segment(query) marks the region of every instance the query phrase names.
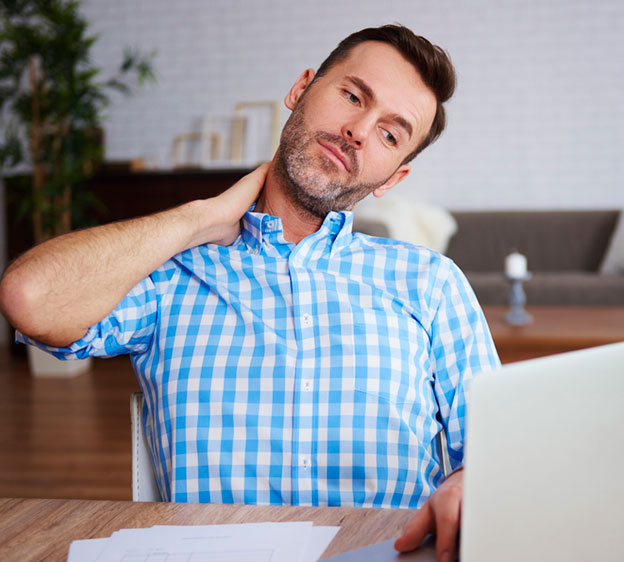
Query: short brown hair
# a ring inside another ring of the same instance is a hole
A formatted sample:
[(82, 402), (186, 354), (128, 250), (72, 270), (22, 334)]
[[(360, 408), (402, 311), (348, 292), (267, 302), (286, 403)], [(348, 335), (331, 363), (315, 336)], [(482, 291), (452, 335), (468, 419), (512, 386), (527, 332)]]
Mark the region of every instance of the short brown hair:
[(409, 28), (399, 25), (385, 25), (377, 28), (367, 28), (356, 32), (343, 39), (339, 44), (323, 62), (316, 73), (315, 80), (325, 75), (333, 65), (346, 59), (353, 48), (359, 44), (368, 41), (376, 41), (389, 44), (396, 48), (408, 62), (412, 64), (424, 82), (434, 95), (436, 99), (436, 113), (430, 129), (427, 135), (415, 150), (404, 159), (403, 163), (407, 163), (439, 137), (446, 125), (446, 115), (443, 105), (454, 93), (456, 81), (455, 71), (449, 56), (441, 47), (434, 45), (425, 38), (414, 34)]

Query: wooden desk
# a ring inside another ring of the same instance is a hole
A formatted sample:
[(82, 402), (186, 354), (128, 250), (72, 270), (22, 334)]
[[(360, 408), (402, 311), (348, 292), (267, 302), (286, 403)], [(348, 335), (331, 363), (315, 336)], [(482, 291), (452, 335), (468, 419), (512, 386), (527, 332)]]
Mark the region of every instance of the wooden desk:
[(533, 306), (526, 309), (534, 318), (533, 323), (523, 326), (511, 326), (503, 320), (509, 309), (505, 306), (484, 306), (483, 308), (502, 362), (505, 363), (624, 341), (624, 307), (611, 307)]
[(30, 561), (65, 562), (72, 540), (105, 537), (122, 528), (146, 528), (156, 524), (173, 525), (192, 525), (259, 522), (312, 521), (317, 525), (341, 526), (340, 530), (325, 552), (323, 558), (399, 536), (404, 526), (414, 516), (414, 511), (394, 509), (316, 508), (302, 507), (267, 507), (232, 505), (202, 504), (144, 503), (110, 501), (39, 499), (0, 499), (0, 560), (26, 562)]

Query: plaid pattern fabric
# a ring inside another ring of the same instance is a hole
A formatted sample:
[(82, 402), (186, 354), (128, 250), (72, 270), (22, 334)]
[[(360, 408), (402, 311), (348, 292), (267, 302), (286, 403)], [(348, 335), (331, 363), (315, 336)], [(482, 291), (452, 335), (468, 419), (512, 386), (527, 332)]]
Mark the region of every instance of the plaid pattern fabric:
[(436, 435), (444, 426), (452, 468), (462, 464), (467, 393), (472, 376), (499, 363), (481, 308), (463, 275), (450, 260), (423, 247), (352, 233), (352, 213), (329, 213), (320, 230), (295, 246), (283, 240), (281, 219), (250, 211), (244, 216), (242, 233), (231, 247), (204, 245), (178, 254), (137, 285), (107, 318), (89, 329), (85, 337), (64, 349), (46, 348), (60, 357), (109, 356), (129, 352), (145, 397), (143, 417), (163, 497), (177, 502), (420, 507), (442, 479)]

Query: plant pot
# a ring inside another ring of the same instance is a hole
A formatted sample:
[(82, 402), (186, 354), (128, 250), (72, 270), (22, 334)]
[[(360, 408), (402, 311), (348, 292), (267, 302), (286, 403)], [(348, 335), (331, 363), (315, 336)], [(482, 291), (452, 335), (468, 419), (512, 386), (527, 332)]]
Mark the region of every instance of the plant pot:
[(91, 358), (72, 360), (61, 360), (46, 352), (29, 344), (27, 347), (30, 370), (33, 376), (50, 377), (72, 377), (83, 373), (89, 370), (91, 366)]

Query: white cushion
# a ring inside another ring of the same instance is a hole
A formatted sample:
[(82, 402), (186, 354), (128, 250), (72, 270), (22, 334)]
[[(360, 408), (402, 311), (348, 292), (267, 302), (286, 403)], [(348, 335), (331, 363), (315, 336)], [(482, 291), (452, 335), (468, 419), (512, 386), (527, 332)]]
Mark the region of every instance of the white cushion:
[(386, 197), (375, 200), (369, 199), (362, 202), (360, 207), (355, 210), (355, 218), (384, 224), (388, 231), (390, 238), (428, 247), (441, 253), (445, 252), (451, 237), (457, 231), (457, 224), (451, 213), (442, 207), (427, 203), (410, 201), (397, 198)]
[(613, 233), (606, 253), (601, 264), (600, 269), (601, 273), (609, 274), (624, 273), (624, 212), (621, 211), (618, 220), (618, 222)]

